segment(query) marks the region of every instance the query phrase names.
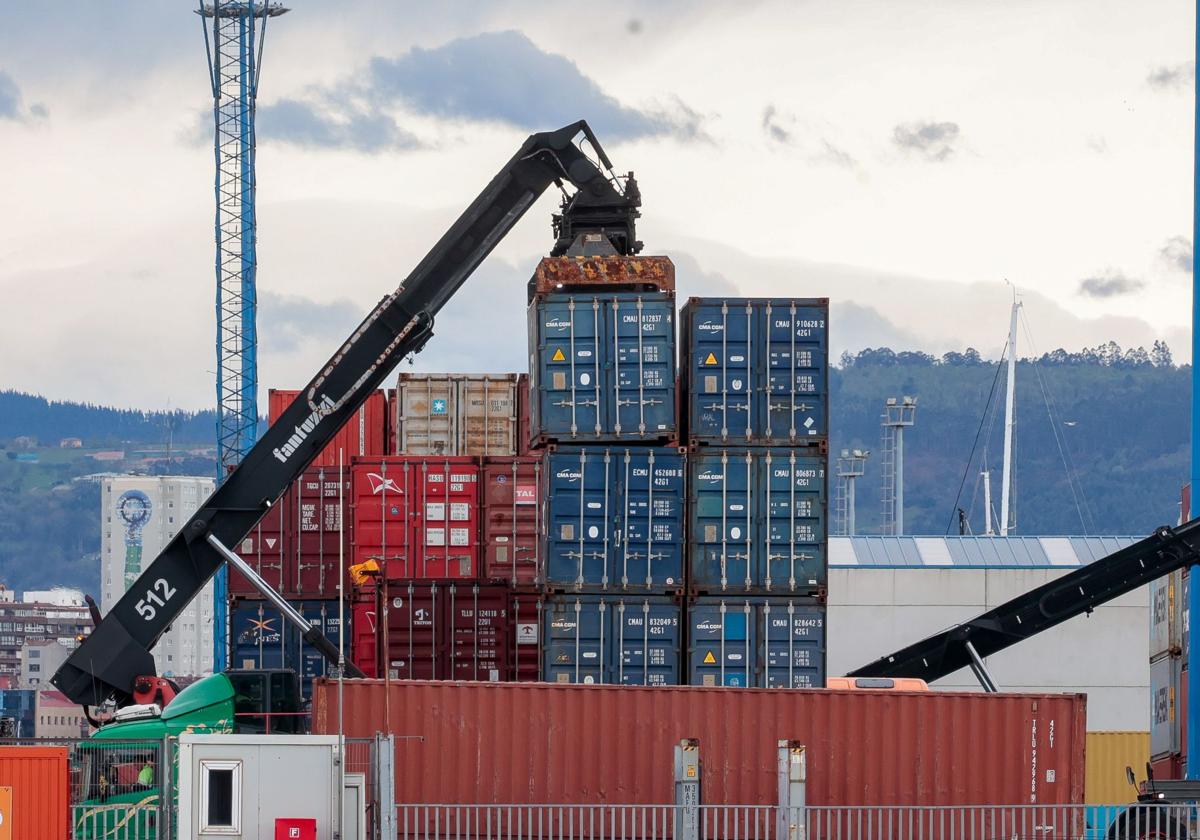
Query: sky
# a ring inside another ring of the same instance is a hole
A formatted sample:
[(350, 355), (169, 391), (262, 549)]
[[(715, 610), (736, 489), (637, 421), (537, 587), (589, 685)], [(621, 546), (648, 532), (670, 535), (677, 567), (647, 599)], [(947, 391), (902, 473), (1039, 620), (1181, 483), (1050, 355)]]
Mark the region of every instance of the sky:
[[(1167, 340), (1179, 361), (1189, 358), (1194, 3), (1167, 0), (1150, 4), (1091, 0), (840, 0), (836, 2), (608, 2), (602, 6), (499, 1), (434, 4), (297, 0), (268, 26), (258, 103), (259, 353), (261, 387), (300, 388), (379, 298), (393, 290), (529, 133), (588, 118), (617, 169), (635, 171), (642, 191), (644, 253), (669, 255), (676, 263), (678, 296), (828, 296), (834, 354), (882, 345), (938, 353), (972, 346), (995, 357), (1004, 344), (1013, 289), (1021, 296), (1029, 329), (1021, 355), (1116, 341), (1126, 347)], [(0, 33), (0, 296), (0, 387), (121, 406), (198, 409), (215, 402), (212, 102), (200, 20), (190, 2), (27, 3), (7, 9)], [(437, 319), (434, 337), (411, 369), (498, 372), (525, 368), (525, 281), (553, 242), (548, 221), (558, 198), (549, 194), (536, 204)]]

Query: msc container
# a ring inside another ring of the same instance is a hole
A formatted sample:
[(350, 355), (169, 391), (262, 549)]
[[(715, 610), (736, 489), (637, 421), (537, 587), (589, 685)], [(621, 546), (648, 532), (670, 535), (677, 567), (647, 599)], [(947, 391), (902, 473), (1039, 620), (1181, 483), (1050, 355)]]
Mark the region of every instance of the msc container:
[(467, 457), (421, 457), (395, 456), (379, 459), (356, 459), (352, 467), (354, 539), (354, 563), (376, 560), (384, 577), (395, 579), (475, 579), (479, 573), (479, 467), (476, 459)]
[(1133, 769), (1138, 782), (1146, 780), (1145, 768), (1150, 759), (1149, 732), (1112, 732), (1087, 732), (1086, 737), (1086, 760), (1085, 803), (1090, 804), (1115, 804), (1133, 801), (1136, 791), (1129, 785), (1126, 775), (1126, 767)]
[[(354, 680), (345, 682), (346, 736), (371, 738), (376, 731), (422, 735), (420, 740), (396, 740), (395, 801), (410, 803), (469, 803), (660, 804), (674, 802), (671, 767), (674, 747), (684, 738), (699, 738), (703, 771), (703, 799), (706, 805), (773, 805), (778, 802), (777, 757), (779, 739), (796, 739), (806, 746), (807, 775), (806, 800), (810, 805), (914, 805), (929, 806), (1082, 803), (1084, 794), (1085, 694), (1047, 694), (801, 690), (777, 691), (691, 687), (584, 686), (543, 683), (492, 685), (453, 683), (393, 683), (389, 689), (382, 681)], [(313, 732), (338, 732), (337, 684), (319, 680), (314, 703)]]
[(689, 489), (688, 562), (691, 590), (701, 593), (782, 593), (815, 596), (823, 592), (827, 582), (827, 455), (818, 447), (782, 449), (745, 447), (734, 449), (703, 448), (689, 455)]
[(603, 590), (655, 592), (680, 591), (684, 584), (684, 526), (686, 457), (679, 449), (662, 447), (630, 448), (566, 447), (546, 454), (542, 479), (545, 511), (544, 580), (547, 589), (563, 591)]
[(420, 455), (509, 456), (517, 454), (519, 417), (517, 390), (518, 374), (426, 374), (400, 373), (392, 402), (394, 436), (391, 455)]
[(700, 598), (690, 605), (688, 611), (688, 683), (692, 685), (773, 688), (822, 688), (825, 684), (825, 607), (796, 599), (778, 598), (736, 599)]
[(381, 582), (379, 588), (358, 593), (354, 607), (355, 637), (354, 655), (356, 664), (367, 673), (382, 674), (385, 666), (390, 679), (447, 679), (482, 681), (537, 680), (537, 598), (515, 595), (506, 588), (450, 581), (440, 582)]
[(548, 596), (543, 603), (543, 681), (563, 683), (645, 685), (675, 685), (680, 683), (679, 663), (682, 637), (681, 612), (678, 603), (669, 598), (583, 595)]
[(483, 458), (480, 484), (481, 504), (481, 538), (483, 557), (483, 577), (490, 580), (507, 582), (511, 587), (527, 587), (537, 584), (540, 564), (541, 513), (540, 492), (542, 465), (541, 457)]
[[(343, 464), (349, 464), (351, 457), (372, 456), (384, 456), (387, 452), (388, 407), (385, 394), (381, 389), (372, 393), (363, 404), (312, 462), (310, 466), (338, 467), (340, 449)], [(270, 389), (268, 404), (268, 420), (273, 424), (291, 404), (300, 392), (293, 390)]]
[(570, 256), (542, 258), (528, 284), (529, 303), (539, 296), (564, 292), (583, 292), (590, 291), (611, 292), (620, 290), (651, 292), (660, 291), (673, 292), (675, 288), (675, 268), (671, 260), (664, 256), (607, 256), (574, 257)]
[(1177, 657), (1165, 656), (1150, 662), (1151, 716), (1150, 743), (1151, 756), (1156, 759), (1179, 752), (1181, 748), (1180, 716), (1178, 712), (1177, 701), (1180, 683), (1181, 663)]
[(1153, 580), (1150, 584), (1150, 659), (1177, 651), (1179, 647), (1178, 630), (1178, 603), (1179, 581), (1178, 571)]
[(688, 444), (751, 445), (792, 445), (828, 435), (828, 299), (734, 299), (692, 298), (683, 306), (680, 356), (681, 382), (687, 405), (684, 422)]
[[(349, 506), (351, 493), (350, 466), (348, 462), (343, 466), (341, 480), (337, 467), (316, 467), (307, 469), (269, 510), (257, 526), (240, 543), (241, 555), (272, 587), (289, 599), (336, 597), (344, 566), (350, 563), (352, 548), (352, 522), (343, 515), (343, 507)], [(230, 594), (261, 597), (259, 592), (235, 570), (230, 571)]]
[(673, 294), (598, 293), (586, 295), (555, 294), (538, 297), (529, 307), (530, 403), (531, 442), (539, 446), (551, 442), (666, 442), (677, 437), (676, 396), (675, 306)]
[(68, 768), (68, 748), (63, 746), (0, 745), (0, 836), (17, 840), (61, 840), (72, 835), (69, 818), (71, 813), (70, 782)]

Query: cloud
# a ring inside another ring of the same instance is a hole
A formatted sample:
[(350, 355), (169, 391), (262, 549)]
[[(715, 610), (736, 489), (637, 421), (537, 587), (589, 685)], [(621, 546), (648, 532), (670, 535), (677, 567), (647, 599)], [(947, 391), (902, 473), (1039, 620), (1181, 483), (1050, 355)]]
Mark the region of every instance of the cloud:
[(1098, 154), (1106, 154), (1109, 150), (1107, 139), (1099, 135), (1094, 135), (1086, 138), (1085, 143), (1088, 149)]
[(1159, 257), (1171, 270), (1184, 273), (1191, 274), (1193, 270), (1193, 244), (1190, 238), (1182, 236), (1173, 236), (1168, 239), (1160, 249)]
[(926, 122), (901, 123), (894, 128), (892, 140), (895, 145), (906, 152), (917, 153), (928, 162), (946, 162), (955, 152), (954, 143), (958, 141), (960, 136), (960, 126), (953, 122)]
[(48, 113), (44, 105), (37, 103), (30, 106), (28, 110), (23, 109), (20, 89), (10, 75), (0, 69), (0, 120), (6, 120), (21, 121), (31, 117), (36, 118), (45, 118)]
[(531, 131), (563, 126), (584, 117), (603, 139), (626, 140), (657, 136), (671, 136), (686, 140), (706, 139), (699, 114), (674, 99), (669, 108), (637, 109), (624, 104), (610, 95), (566, 57), (542, 50), (520, 31), (507, 30), (460, 38), (433, 49), (416, 48), (396, 58), (376, 56), (369, 61), (365, 80), (360, 83), (363, 95), (378, 106), (402, 105), (424, 114), (445, 118), (498, 122)]
[(337, 299), (325, 304), (300, 295), (284, 295), (269, 291), (260, 291), (258, 297), (258, 322), (260, 342), (264, 350), (285, 353), (297, 350), (306, 339), (318, 339), (323, 345), (330, 345), (348, 335), (366, 314), (361, 307), (346, 299)]
[(850, 169), (856, 168), (858, 164), (857, 160), (847, 152), (831, 143), (830, 141), (823, 139), (821, 142), (822, 146), (822, 150), (811, 158), (817, 162), (825, 162)]
[(365, 152), (418, 149), (423, 145), (414, 135), (400, 128), (393, 117), (379, 110), (361, 110), (350, 106), (322, 108), (316, 104), (295, 99), (283, 99), (257, 109), (256, 120), (256, 131), (260, 139), (269, 141), (273, 140), (303, 147), (349, 149)]
[(1147, 84), (1151, 87), (1160, 90), (1170, 91), (1181, 90), (1192, 85), (1195, 79), (1195, 61), (1190, 61), (1174, 65), (1166, 65), (1157, 67), (1150, 72), (1146, 79)]
[(762, 118), (762, 128), (769, 138), (774, 141), (780, 143), (787, 144), (792, 142), (792, 133), (780, 125), (778, 113), (774, 105), (768, 105), (764, 110)]
[(1144, 281), (1126, 276), (1120, 271), (1111, 269), (1080, 281), (1079, 294), (1096, 299), (1103, 299), (1127, 294), (1142, 289), (1146, 285)]

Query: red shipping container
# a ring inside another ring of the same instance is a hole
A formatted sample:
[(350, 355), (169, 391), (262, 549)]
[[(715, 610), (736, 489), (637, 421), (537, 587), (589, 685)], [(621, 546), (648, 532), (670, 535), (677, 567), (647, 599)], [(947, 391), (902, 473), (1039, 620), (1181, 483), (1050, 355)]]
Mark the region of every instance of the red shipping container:
[[(372, 393), (310, 465), (338, 468), (340, 449), (342, 453), (342, 463), (348, 467), (351, 458), (365, 456), (383, 456), (387, 450), (388, 407), (385, 393), (381, 389)], [(269, 393), (268, 412), (269, 422), (273, 424), (291, 404), (300, 392), (293, 390), (271, 389)]]
[[(377, 590), (359, 590), (353, 606), (353, 660), (368, 677), (381, 675), (380, 650), (387, 646), (389, 675), (392, 679), (446, 679), (500, 681), (537, 680), (540, 657), (538, 639), (539, 615), (537, 595), (515, 595), (503, 587), (445, 582), (391, 582)], [(382, 613), (386, 614), (386, 626), (377, 617)]]
[(537, 585), (539, 569), (539, 543), (541, 527), (540, 483), (541, 459), (535, 456), (514, 457), (491, 457), (483, 459), (481, 480), (483, 577), (489, 580), (506, 582), (513, 587)]
[[(290, 489), (280, 501), (273, 505), (263, 518), (241, 542), (238, 553), (276, 592), (283, 592), (285, 587), (284, 569), (287, 552), (285, 544), (285, 512), (290, 494)], [(229, 595), (262, 597), (260, 592), (242, 575), (234, 568), (230, 567), (228, 578)]]
[[(594, 803), (671, 804), (673, 747), (683, 738), (699, 738), (704, 802), (711, 805), (771, 805), (777, 803), (777, 752), (779, 739), (795, 739), (806, 746), (808, 803), (814, 805), (994, 805), (1083, 803), (1086, 695), (747, 689), (738, 688), (593, 686), (544, 683), (486, 684), (357, 680), (345, 682), (346, 736), (370, 737), (377, 731), (422, 735), (396, 744), (396, 801), (408, 803)], [(338, 731), (337, 685), (321, 681), (314, 688), (313, 732), (329, 734)]]
[(0, 837), (8, 836), (18, 840), (60, 840), (71, 835), (68, 763), (68, 749), (64, 746), (0, 745)]
[(384, 577), (394, 579), (475, 579), (479, 573), (479, 467), (476, 459), (468, 457), (393, 457), (355, 460), (352, 470), (354, 537), (354, 563), (376, 560)]

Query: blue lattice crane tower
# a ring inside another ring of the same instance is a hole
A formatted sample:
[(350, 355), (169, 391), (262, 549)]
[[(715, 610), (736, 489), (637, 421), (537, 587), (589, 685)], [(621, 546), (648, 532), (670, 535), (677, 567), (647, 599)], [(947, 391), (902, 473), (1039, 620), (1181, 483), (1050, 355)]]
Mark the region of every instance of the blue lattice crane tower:
[[(202, 18), (213, 99), (215, 164), (216, 315), (218, 483), (256, 442), (258, 434), (256, 305), (255, 106), (267, 20), (288, 11), (280, 3), (249, 0), (218, 0), (200, 4), (197, 12)], [(223, 672), (227, 663), (227, 575), (223, 568), (214, 578), (214, 669)]]

